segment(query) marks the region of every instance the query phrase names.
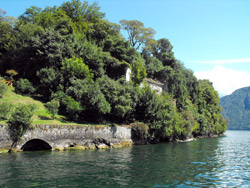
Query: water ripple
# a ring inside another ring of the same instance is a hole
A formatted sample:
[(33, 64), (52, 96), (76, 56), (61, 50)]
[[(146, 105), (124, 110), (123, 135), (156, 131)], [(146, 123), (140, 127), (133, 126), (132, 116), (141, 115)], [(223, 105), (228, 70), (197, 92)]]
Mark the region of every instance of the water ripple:
[(228, 131), (225, 137), (220, 138), (202, 139), (191, 142), (183, 143), (172, 143), (130, 147), (112, 150), (55, 152), (23, 152), (23, 153), (0, 155), (0, 187), (12, 188), (21, 187), (58, 187), (115, 188), (139, 188), (156, 187), (160, 188), (171, 187), (249, 187), (250, 183), (250, 151), (248, 148), (250, 144), (250, 132), (246, 131)]

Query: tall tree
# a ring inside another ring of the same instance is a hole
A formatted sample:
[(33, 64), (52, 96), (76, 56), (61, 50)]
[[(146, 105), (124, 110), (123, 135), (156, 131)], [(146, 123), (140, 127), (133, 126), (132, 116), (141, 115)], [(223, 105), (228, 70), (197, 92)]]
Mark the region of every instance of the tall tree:
[(66, 88), (70, 86), (69, 85), (70, 79), (74, 78), (81, 79), (85, 79), (85, 78), (89, 81), (91, 81), (93, 78), (93, 73), (90, 73), (89, 67), (86, 65), (84, 63), (82, 59), (83, 58), (71, 58), (69, 59), (65, 58), (62, 63), (61, 72), (63, 76), (64, 88), (65, 92), (66, 90)]
[(38, 22), (37, 17), (41, 12), (42, 9), (38, 7), (34, 6), (29, 7), (31, 8), (26, 9), (25, 13), (22, 14), (19, 18), (20, 21), (26, 23), (33, 23), (33, 24)]
[[(15, 24), (16, 21), (17, 20), (11, 17), (6, 16), (6, 12), (0, 9), (0, 63), (1, 69), (3, 69), (2, 62), (2, 58), (7, 51), (8, 53), (8, 48), (9, 44), (12, 39), (14, 32), (13, 28)], [(3, 72), (5, 70), (0, 70), (0, 72)]]
[(150, 50), (152, 51), (153, 56), (162, 61), (163, 65), (166, 66), (171, 66), (173, 68), (175, 67), (176, 61), (175, 56), (174, 58), (174, 53), (172, 51), (173, 47), (167, 38), (163, 38), (156, 41), (153, 41), (150, 46)]
[(105, 16), (105, 14), (100, 12), (100, 8), (97, 3), (93, 3), (91, 6), (87, 1), (84, 1), (83, 3), (79, 0), (73, 0), (70, 2), (66, 2), (61, 6), (60, 6), (73, 21), (74, 22), (95, 22), (101, 19)]
[(156, 32), (151, 28), (145, 28), (143, 23), (137, 20), (121, 20), (120, 23), (122, 27), (122, 29), (126, 30), (128, 33), (130, 45), (138, 50), (142, 45), (148, 45), (153, 38)]

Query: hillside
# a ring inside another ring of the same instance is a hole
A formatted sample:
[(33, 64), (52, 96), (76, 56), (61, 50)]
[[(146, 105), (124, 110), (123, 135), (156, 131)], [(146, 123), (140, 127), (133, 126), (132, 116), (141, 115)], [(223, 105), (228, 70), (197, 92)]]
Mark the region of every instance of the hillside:
[(1, 94), (0, 101), (0, 123), (5, 124), (7, 123), (7, 121), (17, 106), (22, 105), (29, 105), (33, 106), (34, 110), (34, 113), (32, 117), (32, 124), (58, 124), (56, 125), (65, 124), (78, 124), (67, 120), (65, 116), (56, 114), (55, 118), (53, 121), (52, 115), (49, 111), (45, 106), (46, 104), (36, 99), (36, 97), (25, 96), (20, 94), (15, 93), (13, 88), (8, 88), (2, 96)]
[(222, 97), (220, 100), (220, 104), (223, 108), (222, 113), (223, 116), (229, 120), (228, 129), (241, 130), (250, 130), (250, 87), (246, 87), (237, 90), (230, 95)]
[[(137, 129), (145, 131), (145, 135), (150, 140), (167, 141), (177, 139), (183, 139), (195, 136), (206, 136), (223, 133), (226, 129), (226, 124), (220, 112), (218, 93), (214, 89), (211, 82), (207, 80), (198, 80), (191, 70), (187, 69), (180, 61), (176, 59), (172, 50), (173, 46), (167, 38), (154, 39), (155, 31), (151, 28), (146, 28), (143, 23), (137, 20), (121, 20), (119, 24), (112, 23), (105, 19), (105, 14), (101, 12), (97, 3), (91, 4), (86, 1), (73, 0), (58, 6), (42, 9), (34, 6), (28, 9), (16, 19), (0, 14), (0, 80), (6, 83), (13, 84), (16, 93), (23, 95), (37, 96), (52, 109), (59, 114), (64, 116), (67, 121), (80, 122), (88, 122), (102, 124), (129, 124), (139, 121), (143, 126)], [(146, 80), (152, 80), (156, 83), (160, 83), (163, 91), (158, 93), (148, 85)], [(125, 74), (130, 69), (131, 80), (126, 81)], [(128, 31), (128, 40), (122, 36), (121, 30)]]

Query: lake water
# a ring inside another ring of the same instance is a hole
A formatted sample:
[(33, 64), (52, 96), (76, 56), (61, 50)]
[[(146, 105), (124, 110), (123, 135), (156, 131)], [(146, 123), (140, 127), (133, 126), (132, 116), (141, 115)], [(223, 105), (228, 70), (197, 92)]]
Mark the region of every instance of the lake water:
[(13, 154), (0, 154), (0, 187), (11, 187), (15, 188), (22, 187), (61, 187), (112, 188), (145, 188), (186, 187), (250, 187), (250, 131), (227, 131), (225, 137), (216, 138), (200, 139), (191, 142), (181, 143), (171, 143), (128, 147), (119, 149), (88, 151), (70, 151), (58, 152), (54, 151), (48, 152), (24, 152)]

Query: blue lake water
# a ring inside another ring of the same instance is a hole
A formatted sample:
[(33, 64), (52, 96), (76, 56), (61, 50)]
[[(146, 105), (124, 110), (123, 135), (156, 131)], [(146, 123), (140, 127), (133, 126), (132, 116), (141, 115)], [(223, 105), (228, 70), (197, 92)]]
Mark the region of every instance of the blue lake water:
[(191, 142), (181, 143), (172, 143), (127, 147), (119, 149), (88, 151), (67, 151), (59, 152), (55, 151), (31, 152), (24, 152), (12, 154), (0, 154), (0, 187), (6, 188), (11, 187), (15, 188), (20, 187), (72, 187), (101, 188), (120, 188), (124, 187), (133, 188), (151, 188), (155, 187), (159, 188), (172, 187), (250, 187), (250, 131), (227, 131), (225, 137), (215, 138), (199, 139)]

